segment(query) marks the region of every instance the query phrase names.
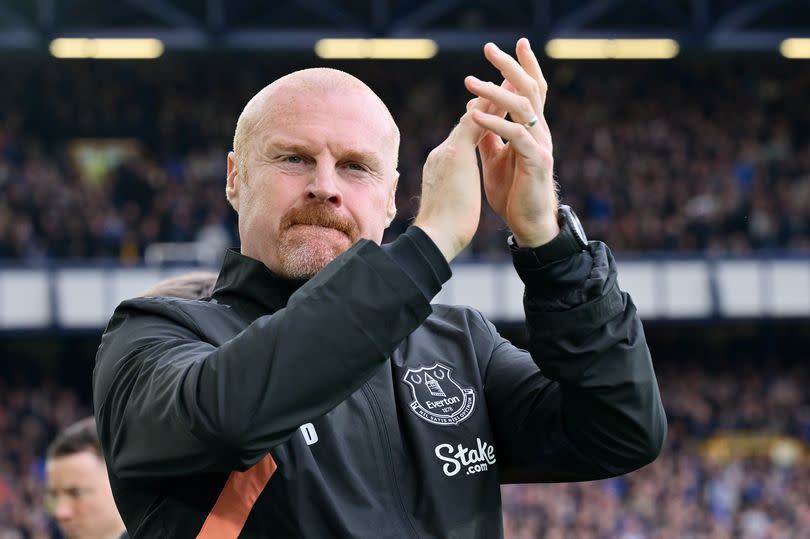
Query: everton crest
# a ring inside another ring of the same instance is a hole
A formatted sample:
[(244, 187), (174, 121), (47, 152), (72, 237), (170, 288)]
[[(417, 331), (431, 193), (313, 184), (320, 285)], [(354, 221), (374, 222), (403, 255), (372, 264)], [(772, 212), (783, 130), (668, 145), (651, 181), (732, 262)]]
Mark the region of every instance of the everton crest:
[(457, 425), (469, 417), (473, 413), (475, 402), (475, 391), (471, 388), (465, 388), (461, 386), (451, 377), (453, 371), (448, 367), (438, 363), (431, 367), (422, 367), (418, 369), (409, 369), (402, 380), (410, 387), (413, 399), (409, 406), (412, 411), (424, 420), (439, 425)]

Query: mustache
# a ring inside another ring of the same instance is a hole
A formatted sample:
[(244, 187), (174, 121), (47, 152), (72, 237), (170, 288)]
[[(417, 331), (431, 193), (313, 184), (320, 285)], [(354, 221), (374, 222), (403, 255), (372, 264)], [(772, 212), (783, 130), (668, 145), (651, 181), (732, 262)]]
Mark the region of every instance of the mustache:
[(351, 219), (336, 212), (321, 204), (315, 204), (297, 208), (291, 208), (286, 212), (281, 221), (281, 230), (285, 230), (296, 225), (312, 225), (335, 229), (346, 234), (352, 241), (356, 240), (359, 234), (359, 230), (357, 224)]

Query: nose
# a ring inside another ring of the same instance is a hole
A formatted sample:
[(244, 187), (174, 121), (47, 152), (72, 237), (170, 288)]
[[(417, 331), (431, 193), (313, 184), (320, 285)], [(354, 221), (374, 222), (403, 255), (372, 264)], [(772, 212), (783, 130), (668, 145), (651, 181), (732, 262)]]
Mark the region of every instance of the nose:
[(54, 510), (54, 516), (58, 521), (62, 522), (67, 521), (71, 519), (73, 515), (73, 504), (63, 496), (60, 496), (55, 505)]
[(338, 206), (342, 205), (342, 195), (339, 188), (338, 181), (334, 168), (330, 167), (323, 167), (319, 166), (307, 190), (307, 197), (311, 200)]

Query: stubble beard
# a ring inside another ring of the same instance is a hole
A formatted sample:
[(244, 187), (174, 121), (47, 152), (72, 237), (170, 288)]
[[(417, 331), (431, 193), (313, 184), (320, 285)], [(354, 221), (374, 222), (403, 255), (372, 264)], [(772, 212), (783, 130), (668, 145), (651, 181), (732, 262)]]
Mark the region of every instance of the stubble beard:
[(278, 254), (282, 276), (293, 279), (309, 279), (325, 267), (346, 249), (335, 246), (330, 249), (325, 249), (321, 246), (317, 246), (302, 242), (285, 242), (279, 245)]
[[(359, 239), (359, 229), (355, 222), (322, 204), (318, 203), (306, 207), (289, 210), (281, 220), (279, 242), (277, 246), (277, 254), (280, 266), (280, 272), (283, 277), (295, 279), (307, 279), (312, 277), (349, 248)], [(297, 225), (314, 225), (306, 227)], [(315, 227), (323, 227), (325, 230)]]

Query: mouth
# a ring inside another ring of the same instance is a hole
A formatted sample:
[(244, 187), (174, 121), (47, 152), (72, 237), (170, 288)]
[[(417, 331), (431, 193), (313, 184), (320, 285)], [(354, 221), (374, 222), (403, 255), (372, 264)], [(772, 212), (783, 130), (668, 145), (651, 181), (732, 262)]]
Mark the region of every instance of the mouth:
[(347, 238), (351, 244), (358, 235), (358, 228), (351, 218), (325, 206), (316, 204), (312, 204), (301, 208), (290, 209), (281, 221), (281, 229), (310, 241), (322, 240), (327, 242), (342, 241)]
[(335, 233), (339, 234), (348, 238), (349, 236), (345, 231), (329, 226), (316, 224), (302, 223), (297, 223), (289, 227), (289, 229), (298, 229), (303, 231), (308, 230), (314, 233), (323, 234)]

